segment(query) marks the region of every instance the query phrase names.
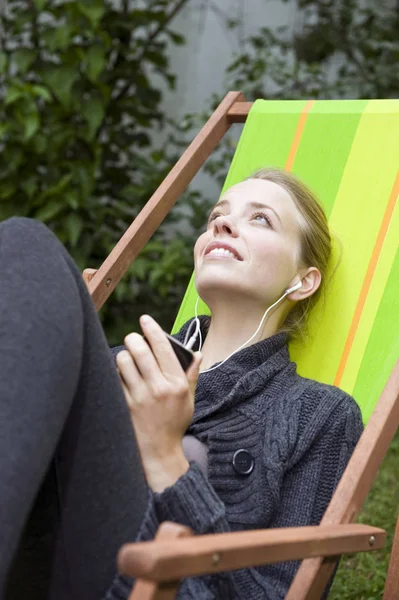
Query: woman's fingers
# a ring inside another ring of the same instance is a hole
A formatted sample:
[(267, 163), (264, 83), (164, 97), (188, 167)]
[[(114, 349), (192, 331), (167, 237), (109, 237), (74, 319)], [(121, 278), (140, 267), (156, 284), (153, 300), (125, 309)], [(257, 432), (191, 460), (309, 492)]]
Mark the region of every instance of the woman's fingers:
[(156, 321), (147, 315), (143, 315), (140, 319), (140, 324), (161, 370), (165, 375), (169, 375), (181, 377), (184, 372), (176, 356), (170, 343), (161, 327), (160, 327)]
[[(141, 319), (145, 339), (137, 334), (130, 334), (124, 339), (127, 349), (117, 355), (117, 365), (121, 374), (122, 387), (128, 404), (144, 468), (149, 482), (158, 468), (163, 473), (169, 460), (174, 461), (181, 451), (181, 440), (191, 421), (194, 408), (194, 394), (201, 356), (196, 354), (186, 376), (165, 333), (152, 319), (148, 321)], [(183, 457), (185, 469), (188, 463)]]
[(141, 377), (139, 372), (129, 351), (123, 350), (116, 355), (116, 361), (119, 373), (122, 381), (125, 385), (129, 391), (129, 394), (134, 389), (140, 384)]
[(200, 363), (202, 356), (197, 352), (186, 376), (167, 337), (158, 324), (151, 318), (142, 318), (141, 322), (146, 339), (136, 333), (129, 334), (125, 339), (127, 350), (118, 354), (117, 364), (121, 372), (122, 378), (131, 395), (133, 402), (165, 400), (176, 398), (185, 399), (191, 405), (193, 401)]
[(143, 337), (136, 333), (132, 333), (125, 337), (125, 344), (132, 357), (135, 364), (143, 380), (150, 386), (158, 386), (160, 382), (164, 378), (158, 363), (149, 345)]

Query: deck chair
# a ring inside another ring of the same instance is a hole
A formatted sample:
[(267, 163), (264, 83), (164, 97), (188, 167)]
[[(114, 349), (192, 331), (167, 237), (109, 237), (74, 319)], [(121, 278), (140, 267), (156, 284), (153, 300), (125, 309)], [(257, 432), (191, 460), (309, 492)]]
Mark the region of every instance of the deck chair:
[[(287, 600), (307, 600), (321, 597), (341, 554), (382, 548), (385, 532), (370, 526), (353, 524), (399, 424), (399, 326), (399, 248), (399, 100), (285, 101), (262, 101), (247, 103), (240, 92), (230, 91), (97, 272), (88, 268), (83, 274), (96, 307), (101, 307), (135, 258), (232, 123), (245, 123), (225, 184), (225, 190), (263, 166), (272, 165), (294, 172), (317, 193), (325, 209), (334, 238), (333, 264), (342, 247), (342, 256), (331, 283), (329, 296), (324, 306), (315, 308), (309, 324), (310, 343), (292, 344), (290, 351), (301, 375), (338, 386), (354, 396), (361, 409), (366, 428), (319, 526), (246, 532), (192, 537), (190, 530), (175, 524), (162, 523), (155, 541), (124, 546), (118, 558), (121, 572), (139, 579), (130, 598), (136, 600), (174, 598), (180, 580), (185, 577), (287, 560), (304, 559), (286, 596)], [(399, 521), (394, 541), (384, 600), (399, 598)], [(175, 323), (174, 332), (193, 314), (196, 293), (191, 280)]]

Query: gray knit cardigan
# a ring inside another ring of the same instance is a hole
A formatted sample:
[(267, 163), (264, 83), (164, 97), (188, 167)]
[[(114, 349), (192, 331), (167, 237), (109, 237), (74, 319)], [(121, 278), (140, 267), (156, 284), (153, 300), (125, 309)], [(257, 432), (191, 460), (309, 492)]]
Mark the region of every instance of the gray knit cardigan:
[[(187, 525), (198, 534), (218, 533), (244, 530), (312, 525), (319, 523), (363, 429), (360, 410), (353, 398), (338, 388), (301, 377), (296, 373), (296, 364), (290, 361), (286, 333), (279, 333), (239, 352), (218, 369), (200, 375), (196, 393), (194, 419), (188, 431), (208, 446), (208, 478), (195, 462), (191, 462), (189, 470), (172, 486), (159, 494), (149, 491), (148, 506), (137, 541), (152, 540), (160, 523), (167, 520)], [(280, 600), (284, 598), (300, 562), (293, 561), (184, 580), (179, 591), (178, 600)], [(106, 600), (128, 599), (133, 581), (118, 575), (106, 596)], [(253, 470), (248, 474), (239, 473), (233, 464), (236, 450), (246, 450), (252, 459)], [(182, 341), (188, 324), (176, 336)], [(201, 318), (201, 328), (206, 336), (205, 319)]]

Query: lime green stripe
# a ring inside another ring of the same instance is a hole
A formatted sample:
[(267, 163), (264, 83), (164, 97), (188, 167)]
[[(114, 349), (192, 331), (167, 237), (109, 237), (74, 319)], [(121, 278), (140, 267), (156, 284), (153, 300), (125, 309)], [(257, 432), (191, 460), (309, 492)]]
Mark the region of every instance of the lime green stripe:
[(341, 101), (317, 101), (314, 105), (308, 116), (302, 138), (293, 167), (293, 173), (297, 174), (318, 196), (329, 219), (347, 160), (362, 113), (367, 104), (367, 100), (349, 101)]
[(354, 397), (361, 402), (363, 418), (366, 423), (374, 408), (377, 399), (381, 393), (399, 355), (399, 318), (398, 293), (399, 271), (399, 250), (398, 248), (382, 300), (380, 304), (363, 358), (356, 383), (353, 391)]
[[(300, 373), (328, 383), (334, 381), (363, 281), (389, 196), (397, 169), (397, 143), (399, 127), (399, 114), (377, 115), (370, 101), (361, 118), (330, 218), (330, 228), (337, 233), (343, 245), (343, 255), (341, 263), (330, 286), (328, 298), (325, 307), (317, 307), (309, 325), (312, 340), (304, 347), (292, 346), (292, 357), (297, 360)], [(327, 361), (326, 357), (326, 339), (329, 340)]]
[[(396, 252), (398, 247), (399, 233), (399, 202), (397, 202), (381, 251), (361, 318), (356, 336), (354, 340), (345, 371), (341, 383), (341, 387), (352, 394), (358, 377), (360, 366), (365, 355), (366, 348), (373, 329), (374, 322), (384, 293), (391, 270), (392, 270)], [(397, 301), (397, 306), (396, 311), (399, 316), (399, 301)], [(394, 334), (399, 340), (399, 329)], [(367, 364), (374, 364), (372, 361)], [(399, 292), (398, 281), (397, 288)]]
[(225, 182), (222, 193), (251, 174), (257, 169), (267, 166), (272, 166), (284, 168), (296, 129), (300, 115), (306, 105), (306, 101), (273, 101), (257, 100), (251, 109)]
[[(252, 174), (256, 169), (269, 165), (283, 168), (287, 158), (296, 129), (299, 117), (307, 101), (271, 101), (257, 100), (251, 109), (244, 127), (225, 182), (222, 193), (230, 187)], [(197, 298), (193, 276), (187, 289), (173, 327), (172, 333), (176, 333), (187, 320), (193, 316), (195, 303)], [(199, 314), (210, 314), (205, 304), (199, 302)]]

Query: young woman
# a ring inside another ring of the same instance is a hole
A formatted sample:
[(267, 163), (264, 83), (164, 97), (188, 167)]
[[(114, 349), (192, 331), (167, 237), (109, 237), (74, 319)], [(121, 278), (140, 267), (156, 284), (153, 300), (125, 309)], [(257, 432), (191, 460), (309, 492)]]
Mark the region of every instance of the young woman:
[[(4, 377), (0, 397), (0, 496), (1, 500), (0, 579), (4, 598), (108, 599), (127, 598), (133, 582), (117, 575), (112, 583), (116, 552), (125, 541), (152, 539), (162, 520), (175, 520), (200, 533), (318, 524), (362, 431), (360, 411), (352, 398), (337, 388), (299, 377), (287, 349), (288, 338), (297, 333), (321, 289), (328, 263), (331, 243), (325, 216), (313, 195), (293, 176), (269, 168), (229, 189), (212, 211), (206, 232), (198, 239), (194, 253), (197, 291), (211, 309), (212, 319), (201, 317), (202, 351), (185, 375), (160, 327), (150, 317), (142, 317), (141, 324), (146, 339), (135, 333), (125, 337), (126, 349), (114, 349), (122, 387), (80, 274), (66, 252), (42, 225), (18, 218), (0, 225), (2, 297), (1, 345)], [(179, 592), (179, 599), (282, 599), (298, 566), (296, 562), (280, 564), (185, 580)], [(193, 333), (188, 323), (177, 336), (182, 341)]]

